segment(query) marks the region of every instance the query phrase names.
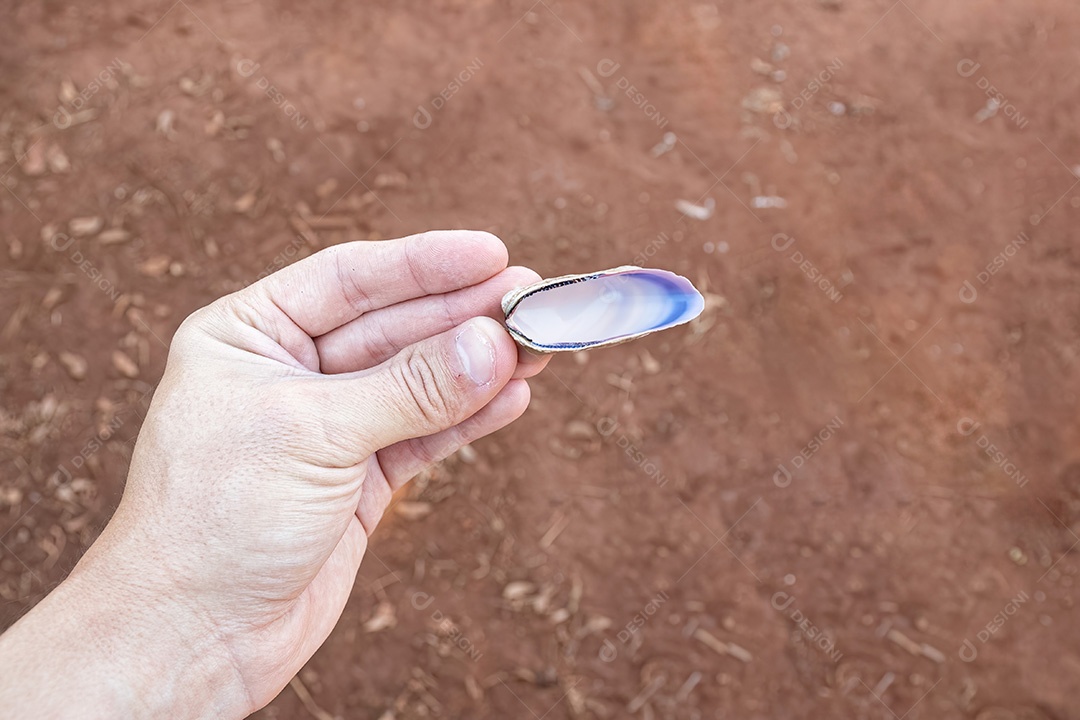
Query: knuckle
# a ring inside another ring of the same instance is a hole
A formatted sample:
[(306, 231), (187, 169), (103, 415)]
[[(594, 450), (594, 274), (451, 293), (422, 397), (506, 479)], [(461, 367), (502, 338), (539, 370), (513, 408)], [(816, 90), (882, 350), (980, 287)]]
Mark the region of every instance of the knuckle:
[(170, 355), (183, 356), (195, 352), (205, 337), (208, 330), (212, 325), (214, 312), (212, 304), (194, 311), (182, 322), (175, 332), (170, 342)]
[(457, 413), (457, 404), (454, 400), (453, 393), (440, 382), (440, 375), (430, 359), (418, 351), (411, 351), (402, 362), (396, 364), (396, 379), (406, 400), (430, 425), (442, 427), (453, 424)]
[(414, 457), (424, 466), (428, 466), (446, 459), (469, 441), (458, 427), (454, 427), (434, 437), (430, 436), (421, 440), (414, 449)]
[(364, 482), (358, 507), (357, 516), (367, 535), (371, 536), (393, 500), (393, 492), (386, 479), (374, 477), (369, 473)]
[(358, 280), (357, 274), (352, 267), (348, 267), (343, 261), (347, 256), (341, 249), (332, 248), (334, 260), (335, 273), (343, 297), (349, 307), (361, 311), (366, 310), (370, 305), (369, 295)]

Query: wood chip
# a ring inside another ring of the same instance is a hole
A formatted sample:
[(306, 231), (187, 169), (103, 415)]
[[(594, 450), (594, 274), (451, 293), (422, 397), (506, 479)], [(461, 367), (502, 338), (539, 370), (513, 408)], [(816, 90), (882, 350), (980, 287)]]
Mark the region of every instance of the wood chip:
[(745, 663), (751, 662), (753, 658), (749, 651), (734, 643), (728, 641), (727, 646), (727, 651), (729, 655)]
[(60, 303), (63, 298), (64, 292), (61, 287), (52, 287), (47, 292), (41, 303), (43, 308), (48, 311), (52, 310)]
[(885, 637), (913, 655), (918, 656), (922, 656), (922, 648), (920, 644), (910, 639), (900, 631), (896, 629), (890, 629)]
[(116, 244), (128, 241), (131, 237), (130, 233), (122, 228), (110, 228), (100, 233), (96, 239), (100, 244), (107, 245)]
[(211, 118), (204, 126), (204, 133), (208, 136), (212, 137), (218, 135), (225, 125), (225, 115), (220, 111), (216, 111)]
[(53, 223), (48, 223), (43, 225), (40, 231), (40, 237), (43, 242), (50, 243), (59, 231), (60, 229), (58, 225)]
[(566, 621), (571, 617), (570, 611), (566, 608), (560, 608), (550, 614), (549, 619), (551, 623), (557, 625)]
[(66, 77), (61, 80), (60, 88), (58, 92), (58, 98), (62, 104), (71, 104), (78, 95), (78, 92), (73, 81), (68, 77)]
[(398, 188), (402, 188), (406, 186), (408, 182), (408, 178), (405, 174), (398, 172), (392, 173), (381, 173), (376, 176), (374, 183), (376, 189)]
[(539, 545), (542, 549), (546, 549), (550, 547), (558, 537), (568, 526), (570, 521), (569, 517), (560, 511), (557, 511), (548, 530), (540, 540)]
[(32, 177), (44, 174), (46, 170), (45, 151), (44, 143), (38, 139), (30, 139), (30, 145), (18, 162), (24, 174)]
[(926, 643), (922, 643), (920, 647), (922, 655), (936, 663), (943, 664), (946, 660), (945, 655), (938, 649)]
[(174, 123), (176, 118), (174, 111), (167, 109), (158, 114), (156, 121), (156, 131), (161, 134), (170, 139), (175, 137)]
[(236, 200), (233, 207), (234, 211), (238, 213), (246, 213), (255, 205), (257, 198), (255, 191), (251, 191), (246, 193)]
[(112, 354), (112, 361), (114, 368), (120, 372), (124, 376), (130, 379), (136, 379), (139, 375), (139, 369), (136, 363), (128, 356), (119, 350), (114, 350)]
[(431, 513), (433, 509), (432, 505), (426, 502), (410, 501), (401, 501), (395, 507), (397, 514), (407, 520), (413, 521), (421, 519)]
[(286, 158), (283, 144), (278, 138), (269, 138), (267, 141), (266, 146), (275, 161), (279, 163), (283, 162)]
[(675, 698), (677, 702), (685, 702), (689, 697), (694, 688), (699, 684), (702, 678), (702, 673), (698, 671), (693, 671), (676, 694)]
[(396, 626), (396, 615), (394, 607), (390, 602), (380, 602), (376, 608), (371, 618), (364, 622), (363, 627), (364, 631), (370, 633), (382, 631)]
[(697, 628), (692, 636), (719, 654), (733, 657), (743, 662), (749, 662), (753, 659), (749, 652), (737, 645), (721, 641), (703, 628)]
[(337, 190), (339, 186), (338, 181), (334, 178), (329, 178), (315, 187), (316, 196), (323, 199), (327, 198)]
[(783, 100), (781, 94), (776, 88), (770, 87), (760, 87), (752, 90), (742, 101), (742, 107), (754, 113), (767, 114), (771, 115), (783, 110)]
[(289, 684), (307, 711), (317, 720), (337, 720), (334, 716), (319, 707), (315, 702), (310, 693), (298, 676), (294, 676)]
[(527, 581), (514, 581), (505, 586), (502, 593), (503, 598), (509, 600), (519, 600), (532, 593), (536, 590), (536, 586), (532, 583)]
[(71, 168), (70, 162), (67, 156), (58, 145), (54, 144), (49, 146), (46, 152), (46, 161), (51, 172), (59, 174), (68, 172)]
[(467, 694), (475, 702), (483, 701), (484, 693), (483, 689), (475, 678), (475, 677), (470, 674), (465, 676), (464, 682)]
[(756, 57), (751, 59), (751, 69), (754, 73), (765, 76), (771, 76), (775, 69), (773, 65)]
[(72, 379), (79, 381), (85, 379), (88, 368), (88, 363), (84, 358), (77, 354), (65, 351), (59, 354), (59, 361)]
[(651, 697), (662, 688), (666, 681), (666, 676), (662, 673), (652, 679), (627, 705), (627, 711), (632, 714), (640, 710)]
[(155, 255), (140, 263), (138, 267), (139, 272), (146, 276), (156, 278), (164, 276), (169, 270), (171, 264), (171, 260), (168, 256), (162, 255)]
[(589, 440), (594, 438), (597, 434), (594, 426), (590, 423), (580, 420), (573, 420), (566, 424), (565, 432), (568, 438), (578, 440)]
[(470, 444), (465, 444), (457, 452), (459, 458), (466, 464), (474, 464), (478, 459), (478, 453)]
[(660, 362), (653, 357), (647, 350), (641, 352), (640, 357), (643, 367), (646, 373), (652, 375), (658, 374), (662, 368)]
[(567, 603), (567, 608), (571, 614), (577, 613), (580, 607), (580, 602), (583, 596), (584, 590), (584, 585), (580, 576), (575, 573), (572, 577), (570, 594)]
[(19, 333), (23, 323), (30, 311), (30, 305), (27, 303), (22, 303), (13, 311), (2, 331), (0, 331), (0, 339), (9, 340)]
[(100, 217), (96, 216), (90, 217), (81, 217), (75, 218), (69, 221), (68, 226), (69, 230), (74, 237), (83, 237), (97, 234), (102, 228), (104, 224), (104, 220)]

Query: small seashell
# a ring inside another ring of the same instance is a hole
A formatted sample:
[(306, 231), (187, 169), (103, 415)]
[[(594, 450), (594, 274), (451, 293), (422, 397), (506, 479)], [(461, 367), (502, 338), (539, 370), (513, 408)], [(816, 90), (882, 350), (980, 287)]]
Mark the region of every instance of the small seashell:
[(698, 316), (704, 308), (704, 299), (688, 279), (667, 271), (630, 266), (581, 275), (571, 275), (545, 280), (510, 292), (501, 300), (508, 330), (519, 344), (539, 352), (575, 351), (616, 344), (688, 322)]

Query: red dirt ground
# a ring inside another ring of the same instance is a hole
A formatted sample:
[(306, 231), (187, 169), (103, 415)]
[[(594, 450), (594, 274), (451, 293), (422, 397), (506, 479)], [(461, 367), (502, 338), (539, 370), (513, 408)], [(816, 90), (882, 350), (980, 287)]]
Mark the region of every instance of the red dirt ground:
[[(189, 311), (329, 243), (453, 226), (493, 230), (509, 244), (512, 261), (551, 276), (641, 261), (684, 273), (709, 290), (709, 309), (694, 325), (614, 348), (557, 359), (534, 384), (534, 405), (520, 422), (422, 477), (380, 529), (339, 627), (296, 680), (260, 717), (814, 718), (1077, 718), (1080, 634), (1075, 608), (1080, 501), (1076, 366), (1080, 335), (1080, 253), (1068, 235), (1080, 216), (1077, 47), (1080, 8), (1068, 1), (934, 3), (922, 0), (574, 4), (561, 0), (322, 3), (128, 0), (82, 7), (55, 2), (9, 4), (0, 33), (0, 369), (0, 627), (6, 627), (63, 578), (115, 508), (147, 395), (162, 371), (169, 337)], [(716, 204), (710, 219), (683, 216), (676, 201)], [(787, 207), (754, 207), (754, 196), (782, 196)]]

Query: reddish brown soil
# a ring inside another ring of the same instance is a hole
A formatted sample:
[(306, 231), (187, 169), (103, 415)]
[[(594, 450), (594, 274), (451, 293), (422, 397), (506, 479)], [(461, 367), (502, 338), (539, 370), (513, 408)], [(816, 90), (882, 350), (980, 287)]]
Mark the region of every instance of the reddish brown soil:
[[(702, 321), (637, 343), (556, 360), (534, 384), (534, 405), (522, 421), (423, 477), (377, 534), (348, 609), (328, 643), (261, 717), (412, 717), (1077, 718), (1080, 630), (1075, 609), (1080, 501), (1076, 366), (1080, 335), (1080, 254), (1070, 232), (1080, 217), (1077, 50), (1080, 9), (1071, 1), (933, 3), (929, 0), (578, 4), (561, 0), (328, 3), (132, 1), (100, 4), (22, 3), (5, 11), (0, 37), (0, 224), (0, 543), (0, 628), (13, 622), (67, 573), (115, 507), (148, 391), (162, 372), (169, 336), (189, 311), (323, 245), (445, 227), (492, 229), (509, 244), (512, 260), (550, 276), (626, 264), (636, 258), (689, 275), (714, 295)], [(87, 216), (129, 233), (78, 237), (70, 247), (48, 237)], [(711, 219), (682, 218), (675, 201), (716, 201)], [(991, 83), (1005, 96), (996, 116), (977, 121)], [(755, 194), (785, 197), (787, 208), (750, 208)], [(751, 69), (755, 58), (787, 73), (780, 83)], [(54, 124), (57, 109), (78, 104), (89, 113)], [(1007, 259), (983, 284), (977, 275), (1003, 251)], [(665, 131), (678, 135), (674, 149), (654, 157)]]

